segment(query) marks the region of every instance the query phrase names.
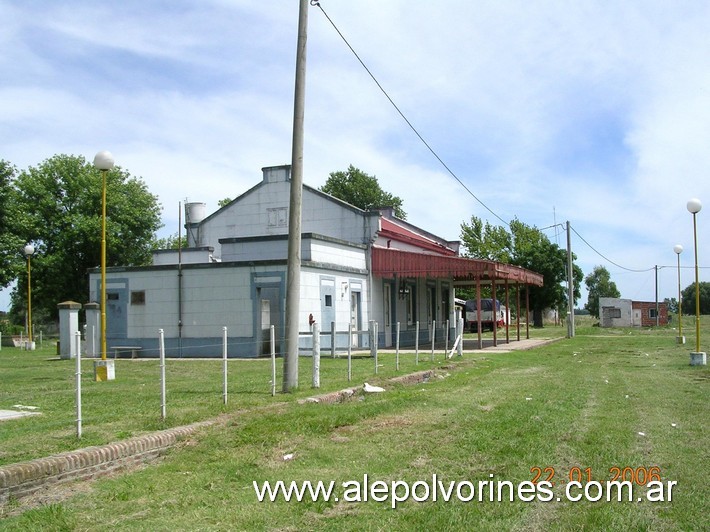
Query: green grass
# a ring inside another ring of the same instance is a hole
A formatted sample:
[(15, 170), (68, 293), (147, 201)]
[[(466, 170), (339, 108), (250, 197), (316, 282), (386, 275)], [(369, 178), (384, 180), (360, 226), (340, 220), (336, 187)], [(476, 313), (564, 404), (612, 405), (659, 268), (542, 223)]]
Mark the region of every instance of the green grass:
[[(107, 530), (300, 530), (519, 529), (701, 530), (710, 526), (706, 511), (708, 495), (708, 369), (687, 365), (694, 341), (691, 321), (687, 324), (688, 345), (677, 346), (673, 329), (631, 330), (601, 329), (579, 322), (575, 339), (565, 339), (527, 352), (466, 354), (444, 378), (409, 386), (385, 384), (387, 392), (336, 405), (298, 404), (295, 399), (312, 394), (308, 359), (300, 367), (301, 386), (297, 394), (270, 396), (268, 361), (229, 361), (234, 380), (227, 407), (221, 405), (220, 361), (181, 361), (168, 364), (169, 401), (167, 425), (182, 424), (226, 412), (227, 420), (174, 449), (165, 461), (137, 472), (95, 482), (90, 492), (0, 520), (0, 529)], [(554, 468), (555, 494), (559, 495), (570, 471), (590, 469), (594, 480), (609, 480), (612, 467), (658, 468), (663, 481), (677, 481), (672, 502), (418, 502), (406, 501), (393, 510), (388, 502), (258, 502), (251, 481), (278, 480), (362, 480), (365, 473), (373, 480), (430, 480), (433, 474), (446, 482), (494, 480), (530, 481), (536, 469)], [(45, 361), (43, 355), (3, 349), (0, 353), (0, 408), (17, 403), (39, 405), (44, 415), (1, 425), (0, 446), (4, 457), (30, 456), (77, 444), (72, 438), (73, 400), (71, 363)], [(86, 383), (85, 429), (93, 443), (159, 428), (158, 363), (117, 361), (117, 382)], [(392, 354), (380, 355), (380, 375), (373, 379), (371, 359), (357, 360), (354, 383), (379, 382), (395, 374)], [(344, 361), (322, 358), (322, 391), (344, 388)], [(429, 367), (427, 355), (416, 369), (411, 355), (403, 356), (401, 374)], [(564, 335), (562, 328), (549, 327), (533, 333), (544, 337)], [(703, 322), (703, 334), (710, 334), (710, 321)], [(294, 453), (294, 460), (283, 461), (286, 453)]]

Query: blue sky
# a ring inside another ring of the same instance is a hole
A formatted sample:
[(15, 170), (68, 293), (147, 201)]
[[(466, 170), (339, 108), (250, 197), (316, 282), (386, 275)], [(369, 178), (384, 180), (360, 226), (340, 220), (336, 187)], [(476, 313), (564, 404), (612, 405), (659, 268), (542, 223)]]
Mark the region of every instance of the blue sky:
[[(585, 274), (604, 264), (625, 298), (654, 300), (655, 272), (627, 272), (677, 264), (673, 245), (684, 245), (683, 266), (692, 266), (692, 218), (685, 208), (687, 200), (696, 196), (708, 204), (698, 216), (699, 265), (707, 264), (710, 221), (710, 3), (699, 1), (600, 2), (453, 1), (442, 3), (406, 0), (321, 0), (323, 8), (410, 121), (443, 160), (481, 201), (504, 221), (516, 218), (541, 228), (569, 220), (576, 231), (613, 265), (572, 234), (572, 247)], [(163, 205), (164, 236), (177, 232), (178, 201), (204, 201), (211, 213), (220, 199), (241, 194), (261, 179), (261, 167), (290, 163), (294, 71), (298, 1), (259, 2), (235, 0), (109, 2), (68, 0), (53, 2), (0, 0), (0, 69), (0, 157), (24, 169), (58, 153), (84, 155), (89, 161), (98, 150), (109, 149), (119, 165), (143, 179)], [(461, 222), (475, 215), (497, 224), (498, 220), (455, 181), (410, 130), (350, 52), (318, 7), (310, 7), (305, 125), (304, 182), (321, 187), (330, 173), (352, 165), (377, 176), (383, 188), (403, 198), (409, 221), (448, 239), (459, 239)], [(669, 267), (659, 269), (659, 298), (677, 296), (676, 269)], [(683, 269), (683, 287), (692, 282), (692, 269)], [(566, 237), (546, 232), (564, 247)], [(6, 293), (0, 295), (0, 310), (7, 308)], [(701, 280), (708, 280), (710, 270), (701, 269)]]

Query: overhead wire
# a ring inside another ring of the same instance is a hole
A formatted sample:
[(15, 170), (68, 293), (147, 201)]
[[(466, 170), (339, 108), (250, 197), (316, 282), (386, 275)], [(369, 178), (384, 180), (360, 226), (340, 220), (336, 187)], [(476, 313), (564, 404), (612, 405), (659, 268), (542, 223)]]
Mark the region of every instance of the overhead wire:
[(456, 174), (443, 160), (427, 141), (423, 137), (380, 83), (372, 72), (367, 66), (323, 8), (318, 0), (311, 0), (311, 5), (318, 7), (352, 53), (393, 107), (408, 126), (429, 151), (453, 178), (482, 206), (496, 218), (508, 227), (508, 222), (504, 220), (479, 198), (474, 194)]
[[(378, 80), (349, 42), (321, 5), (319, 0), (310, 0), (311, 6), (317, 6), (348, 48), (376, 85), (407, 125), (428, 150), (451, 176), (464, 188), (468, 194), (472, 197), (491, 214), (507, 226), (511, 225), (504, 220), (485, 203), (473, 193), (448, 165), (444, 161), (432, 147), (424, 138), (399, 107)], [(623, 266), (611, 260), (595, 248), (588, 242), (570, 225), (570, 229), (594, 252), (608, 262), (619, 268), (630, 272), (639, 273), (651, 271), (654, 267), (643, 269), (634, 269)], [(556, 223), (540, 230), (561, 227), (564, 225)]]

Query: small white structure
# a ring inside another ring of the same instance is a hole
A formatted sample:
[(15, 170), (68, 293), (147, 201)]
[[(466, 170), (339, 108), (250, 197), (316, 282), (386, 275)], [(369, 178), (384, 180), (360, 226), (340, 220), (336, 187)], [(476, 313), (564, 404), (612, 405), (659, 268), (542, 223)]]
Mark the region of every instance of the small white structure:
[[(228, 328), (228, 356), (251, 357), (269, 354), (269, 328), (275, 325), (278, 354), (284, 344), (290, 166), (264, 167), (262, 181), (211, 215), (205, 216), (204, 204), (186, 204), (187, 249), (154, 252), (153, 266), (107, 268), (107, 340), (109, 349), (114, 345), (142, 346), (141, 356), (157, 356), (157, 330), (163, 329), (167, 356), (221, 356), (223, 326)], [(444, 339), (444, 325), (449, 319), (451, 333), (455, 327), (454, 284), (521, 282), (542, 285), (542, 276), (515, 266), (458, 257), (459, 242), (443, 239), (395, 217), (391, 208), (365, 211), (304, 184), (302, 198), (301, 298), (301, 332), (309, 332), (311, 319), (319, 323), (321, 331), (328, 334), (333, 326), (339, 335), (323, 334), (321, 349), (347, 348), (349, 325), (356, 331), (366, 330), (373, 319), (379, 326), (378, 345), (393, 346), (397, 321), (401, 324), (400, 344), (413, 346), (417, 329), (422, 342), (434, 336)], [(100, 287), (100, 271), (90, 271), (90, 295), (96, 301)], [(351, 340), (355, 348), (369, 348), (368, 333), (354, 333)], [(302, 349), (310, 348), (310, 338), (302, 337)]]
[(601, 327), (630, 327), (636, 325), (633, 319), (632, 300), (628, 299), (613, 298), (607, 297), (599, 297), (599, 318)]

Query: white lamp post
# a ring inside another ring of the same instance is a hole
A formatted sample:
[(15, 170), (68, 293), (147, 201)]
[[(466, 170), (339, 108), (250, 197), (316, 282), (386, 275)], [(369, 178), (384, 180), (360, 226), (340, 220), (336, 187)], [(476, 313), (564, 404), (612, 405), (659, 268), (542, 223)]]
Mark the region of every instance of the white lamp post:
[(685, 338), (682, 333), (682, 311), (681, 307), (682, 303), (681, 278), (680, 261), (680, 255), (683, 251), (683, 246), (679, 244), (676, 244), (673, 249), (677, 256), (677, 265), (678, 287), (678, 327), (679, 333), (677, 337), (677, 344), (685, 344)]
[(27, 260), (27, 288), (28, 292), (27, 301), (27, 329), (28, 335), (27, 350), (34, 350), (35, 344), (33, 340), (32, 322), (31, 301), (32, 303), (31, 294), (31, 258), (35, 252), (35, 248), (30, 244), (28, 244), (24, 247), (23, 252)]
[(698, 257), (697, 232), (696, 214), (702, 209), (702, 204), (700, 200), (696, 198), (692, 198), (687, 203), (687, 209), (693, 216), (693, 227), (695, 266), (695, 284), (696, 306), (696, 351), (690, 353), (690, 365), (706, 365), (706, 353), (700, 351), (700, 305), (699, 282)]
[(112, 371), (113, 367), (107, 369), (106, 342), (106, 204), (107, 174), (114, 166), (114, 157), (109, 151), (100, 151), (95, 156), (93, 163), (96, 168), (101, 171), (102, 177), (102, 226), (101, 249), (101, 263), (100, 326), (101, 358), (102, 364), (95, 364), (95, 375), (97, 381), (111, 380)]

